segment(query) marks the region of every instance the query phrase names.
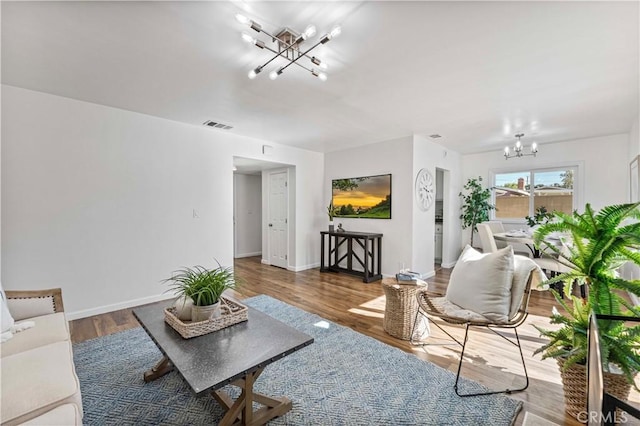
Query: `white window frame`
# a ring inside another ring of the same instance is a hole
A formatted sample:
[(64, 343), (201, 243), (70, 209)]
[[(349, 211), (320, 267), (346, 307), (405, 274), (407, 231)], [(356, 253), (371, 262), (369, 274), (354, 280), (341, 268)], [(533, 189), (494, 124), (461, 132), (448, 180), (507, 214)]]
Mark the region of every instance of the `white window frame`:
[[(534, 174), (540, 172), (559, 171), (571, 169), (574, 170), (573, 195), (572, 203), (574, 211), (582, 205), (583, 193), (583, 174), (584, 166), (583, 162), (568, 162), (549, 165), (542, 167), (531, 167), (516, 165), (509, 167), (489, 170), (489, 178), (490, 188), (494, 188), (496, 175), (501, 174), (522, 172), (526, 171), (530, 173), (530, 180), (529, 215), (531, 216), (533, 212), (534, 200), (533, 190), (535, 189)], [(497, 220), (507, 224), (521, 225), (527, 223), (525, 218), (497, 218), (495, 209), (490, 212), (490, 220)], [(496, 201), (495, 191), (491, 191), (491, 203), (495, 205)]]

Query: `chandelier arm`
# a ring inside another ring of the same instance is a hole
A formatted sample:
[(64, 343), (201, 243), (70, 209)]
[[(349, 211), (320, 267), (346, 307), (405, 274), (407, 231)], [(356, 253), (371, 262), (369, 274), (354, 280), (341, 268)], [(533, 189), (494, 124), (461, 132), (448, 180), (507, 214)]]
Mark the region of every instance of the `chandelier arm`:
[[(311, 73), (313, 73), (313, 70), (297, 62), (294, 64), (310, 72)], [(275, 54), (276, 54), (280, 53), (276, 51), (276, 50), (265, 45), (264, 48), (270, 51)], [(288, 58), (284, 57), (282, 58), (289, 60)]]
[(309, 52), (315, 48), (323, 42), (323, 39), (322, 39), (301, 54), (298, 55), (295, 59), (291, 60), (289, 64), (280, 69), (280, 72), (284, 71), (284, 70), (292, 64), (298, 62), (296, 61), (302, 57), (302, 56), (306, 56)]
[[(268, 65), (270, 63), (277, 58), (282, 56), (283, 58), (287, 59), (289, 59), (281, 55), (298, 43), (298, 38), (296, 38), (293, 42), (288, 45), (279, 52), (274, 52), (276, 51), (270, 48), (268, 48), (265, 44), (265, 48), (277, 54), (273, 57), (262, 65), (263, 66), (260, 66), (261, 69)], [(273, 38), (277, 40), (280, 40), (276, 37), (274, 37), (265, 31), (261, 29), (260, 31), (263, 32)], [(289, 65), (291, 64), (288, 64), (285, 68)], [(299, 57), (295, 59), (297, 60)]]

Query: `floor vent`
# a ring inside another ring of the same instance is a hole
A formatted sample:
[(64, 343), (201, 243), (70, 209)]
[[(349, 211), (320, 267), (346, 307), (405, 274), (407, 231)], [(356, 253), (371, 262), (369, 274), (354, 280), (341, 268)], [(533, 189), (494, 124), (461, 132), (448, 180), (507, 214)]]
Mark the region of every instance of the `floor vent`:
[(203, 123), (203, 125), (210, 127), (215, 128), (226, 130), (232, 129), (234, 127), (228, 125), (208, 120)]

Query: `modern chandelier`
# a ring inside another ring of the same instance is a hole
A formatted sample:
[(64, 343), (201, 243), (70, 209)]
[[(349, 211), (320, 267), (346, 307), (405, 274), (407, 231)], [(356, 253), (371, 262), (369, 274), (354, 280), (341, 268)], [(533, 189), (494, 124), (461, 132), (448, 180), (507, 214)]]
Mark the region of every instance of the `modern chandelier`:
[(530, 148), (530, 153), (523, 153), (523, 146), (520, 139), (524, 136), (524, 133), (520, 133), (515, 135), (516, 139), (517, 139), (515, 145), (513, 149), (513, 153), (511, 153), (508, 145), (504, 149), (504, 155), (505, 159), (514, 158), (514, 157), (533, 156), (535, 157), (538, 151), (537, 143), (533, 142)]
[[(242, 33), (242, 39), (247, 42), (253, 44), (259, 48), (268, 50), (275, 55), (263, 64), (249, 71), (248, 77), (253, 80), (265, 67), (278, 58), (286, 60), (286, 64), (270, 72), (269, 76), (273, 81), (287, 68), (291, 65), (294, 64), (306, 70), (316, 77), (323, 81), (327, 81), (327, 75), (322, 71), (327, 68), (325, 63), (315, 56), (311, 56), (310, 52), (321, 44), (324, 44), (341, 33), (341, 28), (338, 26), (334, 27), (331, 31), (322, 37), (314, 44), (307, 48), (303, 45), (306, 40), (314, 36), (316, 32), (315, 26), (309, 25), (303, 33), (298, 33), (289, 28), (285, 28), (274, 35), (264, 30), (261, 25), (241, 14), (236, 14), (236, 20), (242, 24), (247, 25), (253, 30), (259, 33), (263, 33), (269, 37), (271, 43), (276, 43), (277, 47), (271, 47), (264, 41), (257, 39), (246, 33)], [(306, 65), (299, 62), (303, 57), (311, 63)]]

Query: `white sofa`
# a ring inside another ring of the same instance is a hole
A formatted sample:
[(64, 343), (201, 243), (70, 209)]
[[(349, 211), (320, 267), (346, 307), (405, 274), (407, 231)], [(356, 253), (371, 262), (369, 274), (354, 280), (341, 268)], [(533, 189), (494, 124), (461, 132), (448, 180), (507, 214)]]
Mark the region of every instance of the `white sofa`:
[(26, 424), (31, 425), (82, 425), (82, 406), (79, 380), (75, 371), (68, 323), (65, 317), (60, 289), (33, 291), (6, 291), (7, 303), (11, 315), (15, 321), (28, 320), (35, 322), (35, 326), (14, 334), (12, 338), (0, 344), (0, 373), (1, 385), (0, 421), (2, 425)]

